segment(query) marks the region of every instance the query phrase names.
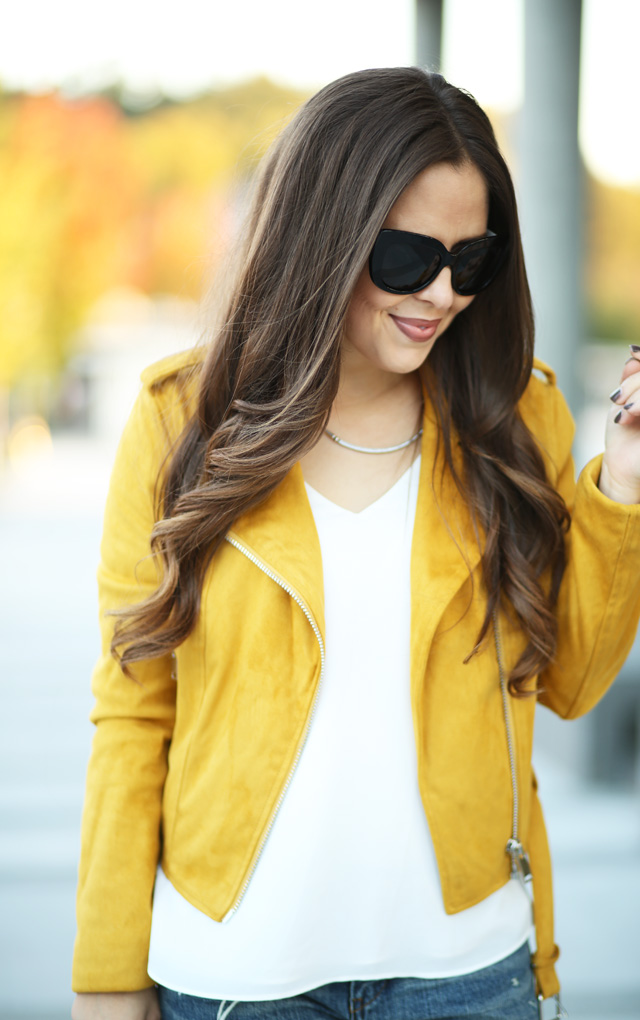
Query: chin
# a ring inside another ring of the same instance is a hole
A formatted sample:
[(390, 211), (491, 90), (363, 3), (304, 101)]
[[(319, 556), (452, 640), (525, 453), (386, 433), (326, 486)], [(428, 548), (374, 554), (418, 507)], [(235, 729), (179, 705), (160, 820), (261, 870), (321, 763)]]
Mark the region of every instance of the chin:
[(436, 337), (421, 344), (416, 344), (414, 348), (401, 350), (394, 356), (389, 356), (381, 360), (379, 367), (386, 371), (396, 374), (409, 374), (420, 369), (428, 357), (436, 342)]

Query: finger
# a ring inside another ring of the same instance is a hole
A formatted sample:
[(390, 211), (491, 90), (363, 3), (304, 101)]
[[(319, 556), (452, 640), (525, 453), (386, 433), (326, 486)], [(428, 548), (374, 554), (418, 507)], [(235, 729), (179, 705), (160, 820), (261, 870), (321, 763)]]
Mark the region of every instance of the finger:
[(621, 377), (621, 381), (623, 381), (631, 375), (640, 372), (640, 345), (630, 345), (630, 349), (631, 355), (624, 364)]
[(640, 424), (640, 389), (636, 394), (631, 396), (621, 407), (612, 409), (614, 423), (622, 425)]
[[(609, 395), (609, 399), (615, 404), (619, 406), (623, 406), (631, 401), (640, 400), (640, 360), (633, 359), (633, 363), (626, 364), (620, 384)], [(637, 364), (637, 368), (633, 367)]]
[(633, 375), (640, 373), (640, 360), (634, 357), (630, 357), (626, 363), (625, 361), (621, 375), (621, 382)]

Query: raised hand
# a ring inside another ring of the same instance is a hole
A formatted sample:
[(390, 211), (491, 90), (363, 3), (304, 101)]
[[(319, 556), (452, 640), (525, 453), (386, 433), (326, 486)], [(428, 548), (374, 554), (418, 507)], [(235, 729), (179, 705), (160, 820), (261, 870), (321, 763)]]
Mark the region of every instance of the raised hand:
[(640, 345), (631, 345), (631, 357), (624, 365), (620, 383), (611, 395), (613, 406), (608, 416), (605, 437), (605, 450), (599, 483), (600, 490), (610, 498), (618, 502), (627, 504), (640, 503)]

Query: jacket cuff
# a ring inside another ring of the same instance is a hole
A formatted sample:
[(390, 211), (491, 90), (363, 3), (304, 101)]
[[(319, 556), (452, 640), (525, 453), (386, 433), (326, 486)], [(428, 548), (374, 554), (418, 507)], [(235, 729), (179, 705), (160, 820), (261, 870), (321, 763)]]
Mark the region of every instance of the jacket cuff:
[(546, 999), (559, 993), (560, 989), (560, 984), (555, 969), (555, 964), (559, 957), (559, 948), (555, 946), (551, 956), (540, 957), (538, 953), (533, 954), (532, 961), (532, 965), (534, 972), (537, 993)]
[(596, 504), (604, 512), (623, 514), (624, 516), (633, 515), (640, 515), (640, 504), (627, 504), (618, 502), (605, 495), (598, 487), (602, 463), (603, 454), (599, 454), (587, 463), (580, 473), (578, 484), (577, 499), (581, 493), (591, 500), (595, 500)]

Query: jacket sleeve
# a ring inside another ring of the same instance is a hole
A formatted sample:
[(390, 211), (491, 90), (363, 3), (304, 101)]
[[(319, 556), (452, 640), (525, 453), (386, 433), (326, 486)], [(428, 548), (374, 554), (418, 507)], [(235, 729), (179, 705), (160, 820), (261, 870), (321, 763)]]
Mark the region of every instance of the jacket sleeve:
[(573, 423), (564, 399), (552, 383), (546, 387), (552, 406), (547, 448), (558, 450), (552, 470), (556, 477), (556, 486), (570, 508), (572, 520), (567, 540), (567, 566), (560, 590), (557, 607), (558, 631), (557, 653), (553, 662), (541, 676), (542, 693), (539, 701), (565, 718), (576, 717), (589, 711), (603, 695), (621, 669), (633, 642), (640, 613), (640, 584), (637, 579), (640, 562), (640, 505), (627, 506), (610, 500), (597, 488), (602, 456), (595, 457), (583, 470), (576, 485), (570, 447), (573, 434)]
[(90, 718), (96, 727), (88, 770), (77, 900), (77, 929), (72, 984), (76, 992), (131, 991), (151, 985), (147, 968), (153, 885), (160, 848), (161, 799), (175, 714), (175, 691), (171, 655), (133, 665), (134, 680), (125, 676), (109, 651), (114, 622), (108, 611), (141, 600), (156, 588), (157, 576), (149, 548), (150, 534), (154, 521), (154, 494), (157, 475), (167, 450), (167, 430), (154, 393), (144, 387), (135, 405), (118, 448), (106, 507), (98, 577), (102, 651), (91, 681), (96, 703)]

